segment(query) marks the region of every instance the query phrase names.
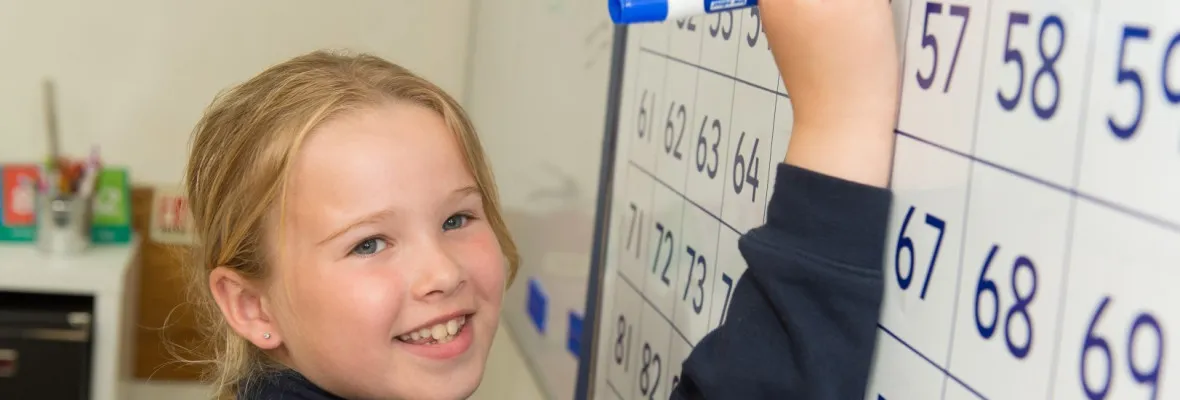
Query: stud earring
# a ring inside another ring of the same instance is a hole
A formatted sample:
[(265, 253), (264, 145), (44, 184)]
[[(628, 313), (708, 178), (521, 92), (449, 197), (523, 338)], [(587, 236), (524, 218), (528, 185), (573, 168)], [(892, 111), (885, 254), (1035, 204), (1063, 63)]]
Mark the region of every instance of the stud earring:
[(268, 332), (267, 332), (263, 334), (263, 338), (265, 339), (269, 339), (271, 338), (271, 334)]

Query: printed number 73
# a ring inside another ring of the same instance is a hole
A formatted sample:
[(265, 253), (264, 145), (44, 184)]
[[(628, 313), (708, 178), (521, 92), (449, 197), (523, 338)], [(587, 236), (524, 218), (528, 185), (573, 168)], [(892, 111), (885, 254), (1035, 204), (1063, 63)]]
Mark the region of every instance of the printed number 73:
[[(909, 223), (915, 211), (915, 207), (911, 206), (908, 210), (899, 232), (895, 253), (895, 269), (898, 285), (903, 290), (907, 290), (912, 283), (915, 267), (914, 260), (915, 256), (913, 240), (906, 234)], [(933, 269), (936, 263), (946, 229), (946, 224), (942, 219), (927, 213), (924, 220), (927, 225), (937, 229), (938, 233), (919, 297), (925, 299), (930, 279), (933, 273)], [(908, 259), (909, 263), (907, 271), (903, 276), (900, 258), (903, 249), (909, 253)]]

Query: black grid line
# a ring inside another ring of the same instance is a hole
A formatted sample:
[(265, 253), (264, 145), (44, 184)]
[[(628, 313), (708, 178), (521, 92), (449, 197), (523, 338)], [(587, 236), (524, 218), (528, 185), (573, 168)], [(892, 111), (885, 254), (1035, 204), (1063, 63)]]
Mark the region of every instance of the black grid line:
[[(1062, 308), (1056, 317), (1057, 334), (1058, 338), (1054, 341), (1048, 376), (1050, 380), (1057, 381), (1061, 344), (1061, 337), (1064, 333), (1062, 328), (1064, 321), (1064, 309), (1069, 289), (1068, 281), (1071, 270), (1074, 236), (1075, 222), (1077, 215), (1078, 196), (1071, 196), (1069, 205), (1068, 218), (1065, 234), (1065, 241), (1063, 261), (1063, 268), (1059, 282), (1060, 291), (1058, 301)], [(1088, 115), (1088, 109), (1084, 108), (1079, 112), (1079, 135), (1075, 148), (1073, 179), (1072, 187), (1078, 187), (1080, 182), (1083, 149), (1086, 138), (1085, 131), (1085, 121)], [(1089, 36), (1089, 43), (1085, 55), (1085, 59), (1092, 59), (1099, 29), (1092, 29)], [(1082, 76), (1091, 76), (1094, 63), (1086, 63)], [(1089, 99), (1091, 85), (1083, 85), (1082, 92), (1082, 99)], [(1049, 385), (1046, 398), (1054, 398), (1057, 385)], [(1093, 15), (1097, 16), (1101, 2), (1096, 0), (1092, 7)]]
[(780, 96), (789, 98), (788, 94), (745, 80), (730, 74), (712, 69), (707, 67), (692, 63), (672, 55), (660, 52), (641, 46), (639, 51), (664, 58), (668, 60), (677, 62), (704, 71), (738, 82), (745, 84), (751, 87), (755, 88)]
[(1180, 234), (1180, 224), (1118, 203), (1074, 188), (1066, 187), (1032, 175), (977, 156), (968, 154), (934, 142), (916, 135), (899, 130), (894, 130), (897, 135), (934, 147), (938, 149), (999, 170), (1009, 175), (1021, 178), (1028, 181), (1087, 201), (1113, 211), (1166, 229)]
[(689, 204), (715, 219), (723, 226), (740, 235), (743, 233), (722, 219), (720, 216), (716, 215), (709, 210), (700, 205), (694, 200), (674, 188), (650, 171), (634, 162), (635, 161), (628, 160), (629, 165), (649, 176), (657, 183), (666, 188), (670, 191), (676, 194)]
[[(945, 380), (950, 378), (955, 380), (981, 398), (983, 396), (949, 372), (954, 354), (955, 336), (958, 320), (959, 303), (962, 285), (955, 285), (955, 291), (953, 299), (951, 325), (945, 362), (946, 372), (942, 389), (942, 395), (944, 399), (947, 387)], [(960, 243), (965, 243), (969, 230), (970, 208), (975, 162), (968, 163), (967, 178), (962, 215)], [(983, 96), (983, 79), (980, 75), (977, 80), (975, 104), (972, 125), (971, 152), (975, 154), (980, 128), (979, 120), (981, 107), (978, 106)], [(967, 252), (960, 249), (957, 265), (955, 282), (961, 282)], [(990, 14), (995, 10), (989, 3), (987, 12), (984, 16), (985, 20), (990, 20)], [(982, 48), (986, 49), (990, 38), (985, 31)], [(952, 79), (948, 72), (947, 83)], [(959, 39), (960, 41), (967, 35), (964, 33)], [(902, 85), (903, 91), (906, 85)]]
[[(942, 372), (944, 376), (956, 382), (979, 398), (984, 400), (988, 399), (979, 392), (964, 381), (953, 374), (947, 369), (938, 364), (906, 341), (878, 322), (878, 329), (883, 332), (915, 354), (932, 366)], [(945, 384), (944, 386), (943, 397), (945, 397)]]

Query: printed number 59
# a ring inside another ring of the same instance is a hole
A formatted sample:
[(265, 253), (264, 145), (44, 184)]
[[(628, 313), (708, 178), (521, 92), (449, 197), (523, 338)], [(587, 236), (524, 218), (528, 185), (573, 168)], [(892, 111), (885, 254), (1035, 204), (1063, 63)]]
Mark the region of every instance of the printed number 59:
[[(895, 250), (895, 269), (897, 281), (901, 290), (908, 290), (912, 282), (915, 268), (915, 256), (914, 241), (906, 234), (911, 219), (915, 211), (915, 207), (911, 206), (908, 210), (900, 230)], [(934, 228), (939, 232), (935, 243), (919, 297), (925, 299), (930, 279), (933, 273), (933, 269), (936, 263), (946, 229), (946, 223), (941, 219), (928, 213), (925, 216), (925, 223), (929, 226)], [(904, 275), (902, 269), (901, 256), (903, 249), (908, 253), (908, 266)]]
[[(1107, 124), (1112, 133), (1119, 139), (1126, 140), (1135, 135), (1148, 109), (1147, 101), (1148, 89), (1145, 85), (1144, 76), (1150, 76), (1149, 71), (1131, 64), (1128, 52), (1133, 43), (1137, 43), (1141, 46), (1147, 45), (1152, 36), (1151, 28), (1146, 26), (1129, 25), (1123, 27), (1115, 59), (1115, 87), (1133, 90), (1137, 102), (1127, 126), (1116, 124), (1114, 115), (1107, 116)], [(1167, 45), (1153, 49), (1158, 51), (1161, 59), (1160, 69), (1156, 73), (1166, 102), (1175, 105), (1180, 104), (1180, 88), (1172, 80), (1177, 76), (1169, 71), (1173, 65), (1173, 56), (1180, 52), (1180, 32), (1175, 32), (1169, 37), (1165, 36), (1160, 38)]]

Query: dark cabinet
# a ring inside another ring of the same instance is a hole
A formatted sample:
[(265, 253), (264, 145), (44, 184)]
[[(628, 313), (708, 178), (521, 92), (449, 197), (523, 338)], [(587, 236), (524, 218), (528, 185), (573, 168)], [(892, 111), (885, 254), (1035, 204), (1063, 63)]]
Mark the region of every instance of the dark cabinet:
[(0, 294), (0, 399), (25, 400), (89, 400), (90, 394), (92, 347), (91, 340), (93, 333), (92, 324), (93, 302), (91, 297), (6, 292)]

